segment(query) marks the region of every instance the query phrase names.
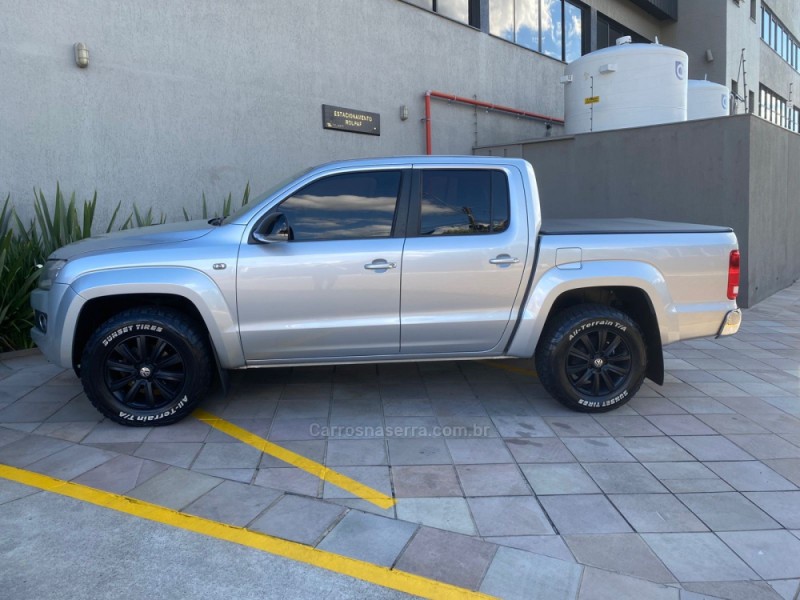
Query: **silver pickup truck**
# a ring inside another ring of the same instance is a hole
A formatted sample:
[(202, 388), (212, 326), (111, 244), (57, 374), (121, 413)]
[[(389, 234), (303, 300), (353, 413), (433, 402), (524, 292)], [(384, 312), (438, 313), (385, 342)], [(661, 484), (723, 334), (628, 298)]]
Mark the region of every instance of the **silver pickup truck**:
[(542, 221), (533, 167), (522, 159), (428, 156), (348, 161), (322, 165), (281, 184), (228, 218), (164, 225), (100, 236), (61, 248), (49, 257), (31, 301), (36, 315), (32, 338), (49, 359), (80, 374), (88, 398), (106, 417), (127, 425), (165, 425), (182, 419), (202, 400), (216, 371), (260, 367), (455, 359), (534, 358), (541, 384), (559, 401), (576, 411), (604, 412), (630, 401), (646, 377), (663, 384), (662, 346), (682, 339), (736, 333), (742, 318), (735, 301), (739, 283), (739, 256), (735, 234), (729, 228), (630, 219)]

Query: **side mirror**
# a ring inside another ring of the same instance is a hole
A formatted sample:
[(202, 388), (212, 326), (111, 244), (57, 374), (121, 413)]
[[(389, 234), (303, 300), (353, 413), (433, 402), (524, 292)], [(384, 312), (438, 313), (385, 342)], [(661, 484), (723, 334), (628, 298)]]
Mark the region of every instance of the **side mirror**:
[(291, 230), (287, 218), (281, 213), (276, 213), (269, 216), (259, 229), (259, 231), (253, 233), (253, 239), (261, 243), (277, 243), (288, 242), (291, 238)]

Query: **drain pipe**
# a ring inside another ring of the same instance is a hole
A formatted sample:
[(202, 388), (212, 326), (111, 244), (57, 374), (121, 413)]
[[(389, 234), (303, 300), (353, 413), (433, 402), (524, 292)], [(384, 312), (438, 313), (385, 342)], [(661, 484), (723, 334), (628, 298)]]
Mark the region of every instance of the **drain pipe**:
[(426, 154), (432, 155), (431, 111), (431, 98), (437, 98), (453, 102), (479, 107), (512, 115), (550, 123), (564, 123), (563, 119), (553, 117), (533, 112), (513, 108), (450, 94), (430, 90), (425, 93), (425, 113), (426, 135)]

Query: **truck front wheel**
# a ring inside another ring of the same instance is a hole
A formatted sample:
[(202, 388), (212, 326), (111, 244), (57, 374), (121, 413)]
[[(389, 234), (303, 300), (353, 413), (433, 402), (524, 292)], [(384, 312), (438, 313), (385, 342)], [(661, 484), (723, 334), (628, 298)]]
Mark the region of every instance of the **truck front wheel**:
[(205, 333), (199, 325), (178, 311), (155, 307), (144, 307), (124, 311), (114, 316), (98, 328), (86, 344), (81, 359), (81, 377), (85, 392), (92, 403), (107, 418), (128, 426), (145, 426), (164, 425), (176, 422), (188, 415), (207, 392), (212, 374), (211, 350)]
[(608, 306), (588, 304), (569, 308), (556, 316), (548, 325), (542, 335), (536, 353), (536, 367), (541, 383), (550, 394), (565, 406), (580, 412), (605, 412), (627, 403), (639, 389), (644, 379), (647, 361), (646, 349), (641, 330), (633, 320), (621, 311)]

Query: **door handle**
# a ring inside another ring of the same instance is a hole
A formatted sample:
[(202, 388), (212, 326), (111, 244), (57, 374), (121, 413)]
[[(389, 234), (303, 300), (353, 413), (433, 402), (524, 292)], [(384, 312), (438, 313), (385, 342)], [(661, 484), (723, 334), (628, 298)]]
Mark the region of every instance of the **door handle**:
[(499, 265), (504, 265), (515, 264), (519, 263), (519, 259), (510, 256), (506, 254), (502, 254), (488, 261), (492, 264)]
[(377, 259), (371, 263), (365, 264), (364, 268), (368, 270), (383, 270), (392, 269), (396, 268), (396, 263), (392, 262), (388, 262), (382, 259)]

